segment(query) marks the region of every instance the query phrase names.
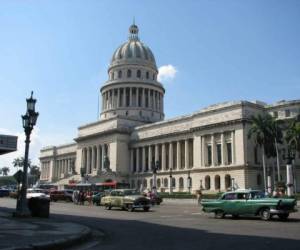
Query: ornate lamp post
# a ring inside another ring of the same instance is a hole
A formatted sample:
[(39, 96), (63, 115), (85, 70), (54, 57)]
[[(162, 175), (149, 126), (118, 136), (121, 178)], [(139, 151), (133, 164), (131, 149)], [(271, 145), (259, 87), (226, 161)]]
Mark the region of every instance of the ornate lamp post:
[(188, 171), (188, 176), (187, 180), (188, 184), (188, 189), (189, 191), (187, 192), (191, 193), (191, 182), (190, 171)]
[(287, 187), (287, 194), (288, 196), (292, 196), (294, 193), (294, 181), (293, 176), (292, 163), (295, 158), (295, 152), (291, 150), (290, 146), (289, 144), (287, 155), (284, 154), (283, 157), (283, 159), (287, 161), (286, 169), (287, 181), (286, 185)]
[(27, 105), (27, 110), (25, 115), (22, 115), (23, 126), (25, 133), (26, 137), (25, 144), (25, 152), (23, 169), (23, 173), (22, 184), (21, 193), (19, 199), (17, 200), (17, 204), (16, 211), (15, 215), (21, 217), (30, 215), (30, 212), (28, 208), (26, 194), (27, 196), (27, 185), (28, 159), (29, 149), (30, 139), (30, 135), (36, 123), (39, 113), (34, 111), (36, 110), (35, 109), (36, 99), (33, 99), (33, 92), (31, 92), (31, 97), (28, 99), (26, 99)]
[(172, 174), (172, 169), (171, 167), (169, 171), (170, 183), (169, 190), (169, 194), (172, 194), (173, 193), (173, 189)]
[(153, 186), (152, 188), (155, 195), (157, 195), (157, 190), (156, 186), (157, 182), (156, 178), (157, 170), (159, 170), (160, 166), (160, 162), (158, 161), (154, 162), (156, 163), (152, 162), (153, 179)]

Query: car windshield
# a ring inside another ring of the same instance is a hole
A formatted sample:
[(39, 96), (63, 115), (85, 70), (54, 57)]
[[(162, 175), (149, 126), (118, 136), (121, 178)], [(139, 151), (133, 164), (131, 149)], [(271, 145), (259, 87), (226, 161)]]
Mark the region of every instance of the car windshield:
[(261, 199), (266, 197), (266, 196), (263, 192), (259, 191), (257, 192), (251, 192), (250, 195), (250, 199)]
[(135, 190), (126, 190), (124, 191), (124, 195), (127, 195), (125, 196), (130, 195), (140, 195), (140, 193)]

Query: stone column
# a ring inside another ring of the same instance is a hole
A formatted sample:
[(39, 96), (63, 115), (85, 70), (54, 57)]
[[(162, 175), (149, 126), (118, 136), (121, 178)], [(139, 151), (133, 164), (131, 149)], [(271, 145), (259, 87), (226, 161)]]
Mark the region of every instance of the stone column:
[(169, 144), (169, 169), (174, 169), (174, 167), (173, 164), (174, 166), (173, 159), (173, 144), (171, 141)]
[(132, 89), (130, 86), (129, 99), (130, 101), (129, 106), (132, 106), (133, 102), (132, 101), (133, 97), (132, 93)]
[(186, 169), (189, 168), (189, 148), (188, 139), (186, 139), (185, 142), (185, 167)]
[(181, 159), (181, 148), (180, 141), (177, 141), (177, 169), (181, 169), (182, 168)]
[(155, 107), (155, 92), (156, 91), (152, 90), (152, 108), (154, 111)]
[(232, 141), (231, 139), (232, 143), (232, 164), (235, 164), (236, 161), (235, 156), (235, 133), (233, 130), (231, 133), (231, 137)]
[(134, 148), (130, 149), (130, 169), (133, 174), (134, 171), (134, 157), (133, 152), (134, 154), (134, 149), (132, 149)]
[(96, 146), (97, 154), (97, 158), (96, 169), (99, 170), (100, 170), (100, 161), (101, 163), (100, 158), (100, 146), (98, 145)]
[(91, 159), (89, 158), (91, 158), (90, 155), (91, 157), (90, 153), (90, 149), (88, 146), (87, 151), (87, 164), (86, 173), (89, 174), (90, 172), (91, 163)]
[(145, 146), (143, 147), (142, 148), (142, 172), (145, 172), (146, 166), (146, 150)]
[(216, 164), (216, 158), (215, 160), (216, 157), (215, 147), (216, 148), (215, 142), (215, 138), (213, 133), (211, 136), (211, 150), (212, 156), (211, 154), (212, 162), (212, 166), (215, 166)]
[(227, 165), (226, 154), (226, 144), (225, 140), (224, 133), (221, 133), (221, 151), (222, 161), (222, 165)]
[(95, 166), (95, 153), (94, 146), (92, 146), (91, 151), (91, 172), (94, 170)]
[(162, 145), (162, 164), (161, 162), (162, 166), (162, 170), (165, 171), (166, 169), (166, 147), (164, 142)]
[(150, 89), (148, 89), (148, 108), (151, 108), (152, 107), (151, 103), (151, 99), (150, 96), (151, 98), (150, 93)]
[(145, 108), (145, 88), (142, 88), (142, 107)]
[(140, 106), (139, 105), (139, 101), (138, 103), (139, 97), (139, 88), (136, 88), (136, 107)]
[(136, 172), (139, 172), (140, 170), (140, 166), (139, 153), (139, 149), (137, 146), (136, 151)]
[(126, 107), (126, 88), (123, 88), (123, 102), (122, 106), (125, 107)]
[(151, 172), (152, 168), (152, 147), (153, 146), (149, 145), (148, 150), (148, 168), (149, 170), (147, 171)]
[(117, 91), (117, 108), (120, 107), (120, 88), (118, 88)]
[(159, 151), (158, 153), (159, 149), (159, 145), (157, 144), (155, 144), (155, 165), (156, 163), (159, 159)]
[(163, 114), (164, 107), (163, 94), (161, 94), (161, 111)]
[(102, 155), (101, 163), (102, 171), (104, 169), (104, 165), (105, 151), (105, 145), (103, 145), (105, 144), (101, 145), (101, 149)]

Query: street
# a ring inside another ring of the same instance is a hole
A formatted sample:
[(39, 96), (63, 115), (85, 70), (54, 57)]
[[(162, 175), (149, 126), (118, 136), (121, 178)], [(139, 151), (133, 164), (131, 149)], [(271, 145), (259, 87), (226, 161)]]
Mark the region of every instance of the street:
[[(82, 245), (70, 248), (77, 250), (89, 249), (102, 249), (106, 250), (113, 249), (184, 249), (234, 249), (242, 247), (244, 249), (299, 249), (300, 243), (300, 212), (292, 214), (287, 222), (280, 221), (276, 218), (269, 222), (262, 221), (258, 218), (247, 218), (233, 219), (229, 218), (221, 219), (214, 219), (212, 214), (204, 214), (195, 204), (174, 204), (162, 203), (162, 205), (153, 207), (149, 212), (144, 212), (140, 211), (132, 212), (123, 211), (118, 209), (106, 210), (102, 207), (90, 206), (79, 206), (71, 203), (59, 202), (57, 203), (51, 202), (51, 218), (83, 224), (90, 227), (94, 233), (94, 237), (88, 242)], [(6, 198), (2, 198), (0, 201), (0, 207), (14, 208), (16, 200)]]

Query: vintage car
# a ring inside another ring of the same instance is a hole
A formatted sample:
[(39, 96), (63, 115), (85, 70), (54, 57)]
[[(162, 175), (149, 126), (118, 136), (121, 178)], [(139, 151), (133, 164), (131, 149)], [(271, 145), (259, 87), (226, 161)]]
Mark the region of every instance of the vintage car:
[(101, 200), (105, 195), (105, 193), (103, 192), (95, 192), (92, 196), (92, 201), (94, 205), (100, 206), (101, 202)]
[(109, 195), (105, 196), (101, 199), (101, 205), (105, 206), (106, 209), (110, 209), (113, 207), (119, 207), (121, 208), (129, 211), (133, 211), (138, 208), (142, 208), (145, 211), (149, 211), (151, 204), (150, 205), (150, 200), (145, 197), (135, 190), (133, 189), (116, 189), (111, 191)]
[(50, 191), (50, 200), (55, 202), (59, 200), (68, 201), (72, 201), (73, 190), (54, 190)]
[(47, 194), (46, 194), (44, 189), (33, 188), (29, 188), (28, 190), (27, 188), (27, 193), (26, 197), (27, 199), (34, 198), (41, 198), (50, 199), (50, 196)]
[(267, 220), (271, 219), (273, 215), (277, 215), (281, 220), (286, 220), (291, 212), (295, 212), (296, 203), (296, 199), (276, 198), (270, 198), (266, 196), (262, 191), (254, 190), (236, 190), (238, 191), (226, 192), (218, 199), (213, 200), (209, 199), (203, 199), (201, 202), (203, 212), (211, 212), (215, 214), (215, 218), (222, 218), (226, 215), (231, 215), (235, 218), (241, 215), (249, 215), (260, 216), (262, 220)]

